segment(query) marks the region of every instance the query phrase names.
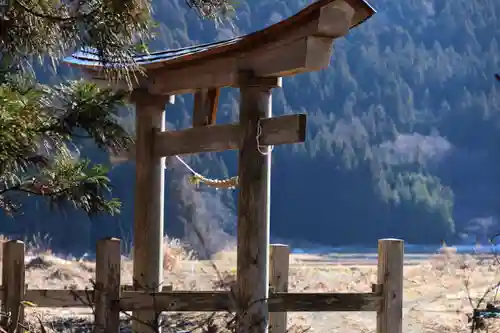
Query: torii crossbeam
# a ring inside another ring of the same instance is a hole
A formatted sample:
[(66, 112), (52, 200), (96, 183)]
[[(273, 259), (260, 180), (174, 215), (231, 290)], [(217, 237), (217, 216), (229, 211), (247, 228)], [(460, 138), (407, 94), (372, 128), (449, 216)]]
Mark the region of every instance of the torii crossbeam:
[[(270, 146), (305, 141), (306, 114), (271, 117), (271, 90), (281, 86), (281, 77), (328, 68), (334, 39), (344, 36), (353, 28), (374, 14), (374, 9), (363, 0), (319, 0), (287, 19), (260, 31), (226, 41), (136, 56), (135, 60), (146, 73), (130, 86), (122, 82), (114, 83), (117, 88), (131, 89), (131, 99), (136, 105), (136, 142), (135, 146), (136, 176), (134, 227), (134, 284), (158, 290), (163, 282), (163, 214), (164, 174), (163, 159), (168, 156), (239, 149), (239, 164), (237, 296), (240, 309), (239, 332), (267, 332), (268, 320), (268, 265), (270, 193)], [(164, 132), (164, 111), (166, 103), (172, 103), (174, 94), (194, 93), (193, 128), (172, 132)], [(227, 86), (240, 88), (240, 124), (215, 125), (219, 89)], [(81, 68), (90, 79), (108, 84), (103, 74), (103, 65), (97, 55), (91, 52), (78, 52), (65, 59), (66, 63)], [(156, 315), (153, 310), (133, 314), (138, 319), (133, 328), (140, 333), (151, 331), (151, 327), (139, 323), (152, 321)]]

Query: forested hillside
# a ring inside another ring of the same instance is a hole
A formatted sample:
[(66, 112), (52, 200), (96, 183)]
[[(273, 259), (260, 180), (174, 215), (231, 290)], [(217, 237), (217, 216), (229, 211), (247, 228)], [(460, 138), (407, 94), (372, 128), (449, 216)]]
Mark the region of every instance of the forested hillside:
[[(500, 202), (500, 85), (493, 76), (500, 68), (500, 1), (494, 0), (399, 0), (371, 0), (378, 13), (367, 22), (336, 43), (330, 68), (320, 72), (284, 79), (284, 88), (273, 93), (273, 113), (278, 114), (300, 112), (308, 112), (308, 136), (305, 144), (276, 147), (273, 154), (272, 195), (272, 237), (332, 245), (345, 244), (373, 244), (377, 238), (389, 236), (403, 238), (410, 243), (432, 244), (442, 239), (469, 241), (477, 236), (484, 238), (499, 230)], [(161, 22), (157, 39), (150, 49), (173, 48), (223, 39), (257, 30), (291, 15), (308, 3), (301, 0), (285, 0), (238, 2), (232, 22), (216, 27), (211, 21), (202, 21), (179, 0), (155, 1), (156, 18)], [(38, 232), (52, 234), (54, 249), (76, 251), (93, 248), (95, 239), (105, 235), (130, 236), (133, 214), (133, 162), (113, 166), (114, 193), (125, 201), (122, 215), (114, 218), (99, 218), (94, 221), (74, 213), (58, 216), (47, 215), (47, 209), (35, 202), (25, 215), (15, 220), (2, 217), (0, 231), (15, 234)], [(231, 233), (235, 222), (235, 192), (217, 192), (206, 189), (196, 190), (186, 180), (184, 167), (172, 160), (167, 173), (166, 230), (170, 235), (185, 236), (193, 245), (197, 239), (189, 229), (193, 221), (207, 237), (209, 250), (216, 250)], [(236, 174), (236, 152), (207, 154), (185, 159), (198, 171), (210, 177), (219, 177)], [(177, 96), (176, 103), (166, 114), (171, 128), (189, 127), (192, 104), (191, 96)], [(238, 116), (238, 90), (225, 89), (220, 102), (218, 123), (237, 121)], [(90, 146), (82, 151), (96, 159), (107, 161), (108, 156), (98, 156)]]

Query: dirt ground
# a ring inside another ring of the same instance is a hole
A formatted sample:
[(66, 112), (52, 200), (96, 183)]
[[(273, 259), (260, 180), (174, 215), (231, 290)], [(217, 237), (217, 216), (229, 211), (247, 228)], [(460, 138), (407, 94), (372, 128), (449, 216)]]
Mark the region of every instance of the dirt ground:
[[(482, 257), (456, 254), (452, 249), (448, 248), (435, 255), (409, 255), (405, 258), (404, 279), (404, 333), (436, 332), (443, 333), (471, 332), (466, 316), (472, 309), (469, 298), (476, 304), (488, 289), (500, 281), (500, 265), (495, 263), (496, 257)], [(297, 292), (370, 292), (371, 284), (376, 282), (376, 257), (363, 255), (341, 255), (331, 254), (327, 256), (291, 255), (289, 290)], [(165, 255), (165, 285), (173, 285), (174, 290), (212, 290), (221, 288), (220, 275), (228, 282), (234, 276), (236, 261), (234, 252), (226, 252), (216, 255), (212, 261), (197, 261), (181, 250), (175, 248)], [(90, 282), (95, 276), (94, 262), (82, 260), (65, 260), (56, 258), (49, 253), (37, 253), (27, 258), (26, 273), (28, 288), (52, 289), (75, 288), (81, 289), (91, 286)], [(375, 332), (376, 320), (376, 313), (289, 313), (290, 332), (340, 332), (344, 333), (357, 332)], [(33, 331), (39, 331), (38, 318), (44, 322), (47, 330), (82, 332), (87, 331), (90, 309), (55, 309), (27, 308), (27, 315)], [(131, 284), (132, 263), (130, 259), (124, 257), (122, 267), (122, 280), (124, 284)], [(488, 321), (492, 326), (489, 332), (500, 332), (500, 319)], [(485, 299), (491, 301), (497, 295), (494, 288)], [(165, 332), (181, 332), (181, 329), (172, 329)], [(213, 267), (217, 267), (218, 274)]]

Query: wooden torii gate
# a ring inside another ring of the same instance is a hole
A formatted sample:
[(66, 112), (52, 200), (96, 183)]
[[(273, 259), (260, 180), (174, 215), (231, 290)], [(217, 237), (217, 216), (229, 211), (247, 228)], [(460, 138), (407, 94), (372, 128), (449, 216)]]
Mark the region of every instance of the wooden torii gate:
[[(255, 33), (221, 42), (153, 53), (149, 55), (137, 56), (136, 61), (147, 73), (131, 86), (119, 82), (114, 84), (131, 90), (131, 100), (136, 106), (136, 177), (134, 227), (134, 283), (150, 290), (160, 290), (163, 280), (164, 158), (168, 156), (239, 149), (239, 187), (237, 233), (237, 291), (240, 313), (240, 327), (247, 327), (257, 321), (260, 325), (253, 325), (252, 332), (263, 332), (267, 330), (268, 313), (266, 300), (269, 292), (268, 279), (270, 208), (270, 146), (305, 141), (306, 114), (271, 117), (271, 89), (281, 87), (281, 77), (328, 68), (334, 39), (344, 36), (353, 28), (374, 14), (374, 10), (363, 0), (319, 0), (287, 19)], [(195, 103), (192, 128), (171, 132), (165, 131), (164, 111), (166, 104), (172, 103), (175, 94), (194, 93)], [(240, 124), (215, 124), (219, 89), (228, 86), (240, 89)], [(97, 56), (89, 52), (79, 52), (65, 59), (66, 63), (82, 68), (92, 80), (104, 82), (102, 64)], [(151, 330), (138, 322), (152, 322), (159, 315), (151, 311), (143, 311), (135, 314), (137, 321), (134, 328), (142, 333)]]

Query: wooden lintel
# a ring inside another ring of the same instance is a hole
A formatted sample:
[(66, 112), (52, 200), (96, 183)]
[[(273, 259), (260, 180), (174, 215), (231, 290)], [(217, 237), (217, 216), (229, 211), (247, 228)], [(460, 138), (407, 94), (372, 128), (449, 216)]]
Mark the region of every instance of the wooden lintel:
[(256, 76), (267, 76), (270, 72), (273, 75), (288, 76), (308, 72), (317, 71), (328, 67), (331, 59), (332, 51), (333, 39), (329, 37), (314, 37), (306, 37), (275, 49), (264, 52), (258, 57), (253, 57), (246, 60), (240, 67), (245, 68), (251, 68)]
[[(233, 295), (229, 292), (221, 291), (166, 291), (155, 293), (147, 293), (143, 291), (123, 291), (120, 298), (120, 309), (127, 311), (149, 309), (165, 311), (218, 311), (235, 310)], [(269, 309), (272, 312), (294, 311), (301, 312), (332, 311), (376, 311), (379, 307), (382, 298), (380, 294), (374, 293), (289, 293), (282, 292), (274, 293), (270, 292)], [(94, 290), (52, 290), (27, 290), (23, 301), (34, 303), (38, 307), (88, 308), (95, 304)]]
[[(172, 132), (162, 132), (156, 134), (154, 151), (157, 156), (168, 156), (199, 153), (206, 152), (215, 152), (239, 149), (241, 141), (242, 132), (239, 124), (230, 124), (226, 125), (216, 125), (186, 129)], [(260, 145), (277, 145), (304, 142), (306, 133), (306, 113), (261, 119), (262, 133), (260, 140)]]
[(255, 76), (275, 78), (319, 70), (328, 67), (331, 58), (333, 38), (329, 37), (306, 36), (288, 43), (231, 56), (218, 58), (176, 68), (155, 69), (158, 71), (151, 74), (148, 86), (149, 91), (154, 94), (173, 94), (193, 92), (198, 89), (231, 86), (239, 86), (239, 72), (244, 71), (252, 71)]
[(206, 126), (215, 124), (219, 97), (220, 92), (218, 88), (211, 88), (209, 89), (200, 89), (194, 93), (194, 99), (193, 122), (193, 127)]

